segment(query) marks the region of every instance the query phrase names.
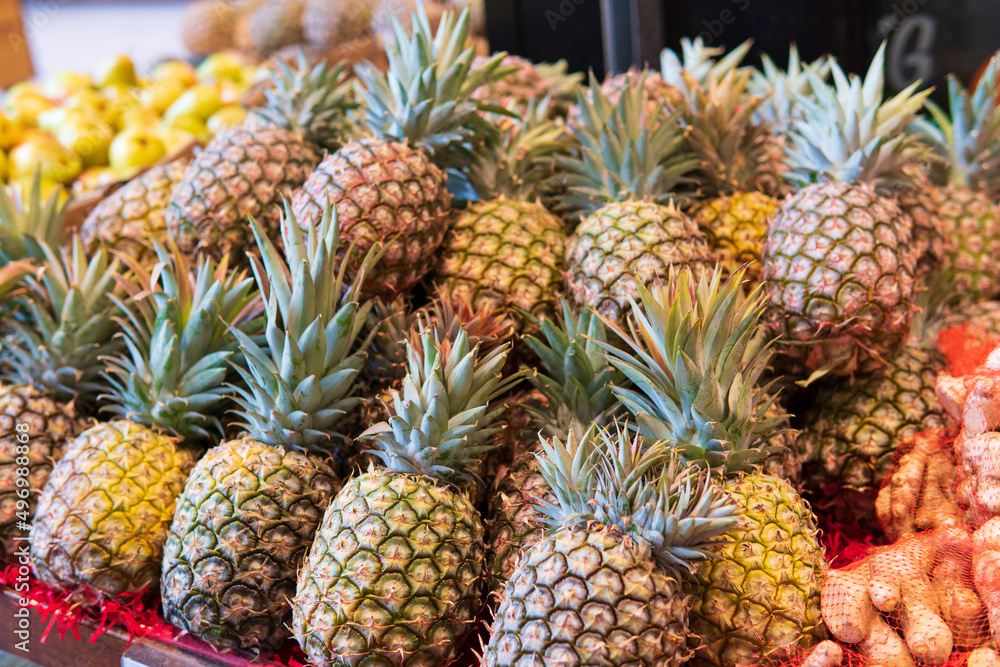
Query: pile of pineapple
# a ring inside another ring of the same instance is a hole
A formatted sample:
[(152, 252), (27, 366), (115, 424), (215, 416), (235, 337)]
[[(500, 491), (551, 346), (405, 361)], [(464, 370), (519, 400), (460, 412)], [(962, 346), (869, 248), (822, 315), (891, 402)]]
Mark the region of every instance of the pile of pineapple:
[(471, 19), (470, 34), (478, 49), (485, 51), (485, 0), (195, 0), (186, 7), (181, 27), (181, 38), (186, 48), (193, 54), (206, 55), (234, 48), (248, 55), (263, 59), (290, 47), (301, 48), (312, 56), (356, 62), (373, 57), (384, 40), (391, 37), (393, 18), (407, 23), (418, 3), (423, 4), (431, 23), (435, 27), (445, 11), (469, 9)]
[[(693, 40), (663, 54), (660, 68), (589, 80), (502, 54), (477, 59), (468, 14), (444, 13), (435, 27), (420, 6), (407, 27), (397, 22), (386, 42), (389, 71), (278, 61), (270, 71), (265, 102), (195, 155), (152, 168), (104, 200), (71, 237), (61, 224), (65, 206), (35, 186), (0, 197), (0, 290), (3, 294), (0, 402), (0, 535), (9, 550), (21, 520), (32, 516), (31, 559), (37, 578), (51, 587), (102, 597), (158, 588), (166, 621), (220, 648), (270, 653), (293, 636), (313, 665), (445, 665), (483, 622), (483, 665), (752, 665), (788, 662), (826, 637), (819, 599), (827, 562), (808, 493), (828, 511), (874, 526), (874, 498), (902, 438), (945, 421), (933, 385), (941, 365), (933, 333), (960, 320), (997, 328), (998, 226), (996, 210), (1000, 119), (995, 93), (1000, 60), (993, 60), (971, 93), (952, 80), (947, 111), (914, 85), (890, 98), (883, 89), (881, 49), (864, 77), (845, 74), (832, 57), (804, 64), (793, 48), (784, 71), (765, 56), (761, 71), (742, 65), (749, 43), (727, 53)], [(27, 468), (32, 495), (18, 498), (18, 480)]]
[(165, 61), (154, 67), (148, 76), (138, 77), (133, 62), (125, 55), (114, 56), (103, 63), (95, 74), (66, 71), (41, 82), (25, 81), (3, 91), (0, 112), (0, 185), (7, 182), (29, 191), (35, 174), (39, 172), (44, 196), (64, 188), (86, 193), (106, 184), (130, 179), (140, 170), (178, 152), (195, 141), (206, 143), (218, 132), (243, 121), (247, 113), (241, 101), (254, 81), (257, 68), (236, 52), (220, 52), (205, 59), (197, 68), (178, 60)]

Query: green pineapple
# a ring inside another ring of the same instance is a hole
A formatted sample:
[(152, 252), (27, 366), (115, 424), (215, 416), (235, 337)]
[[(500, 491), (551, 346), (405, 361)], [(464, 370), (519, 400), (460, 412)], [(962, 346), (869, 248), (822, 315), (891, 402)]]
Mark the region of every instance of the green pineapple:
[(166, 230), (182, 251), (192, 256), (203, 252), (218, 258), (226, 254), (240, 258), (249, 241), (247, 215), (254, 217), (271, 236), (278, 233), (282, 200), (289, 198), (319, 164), (322, 151), (336, 149), (342, 136), (345, 109), (350, 107), (350, 86), (342, 65), (329, 70), (323, 62), (309, 69), (304, 54), (300, 53), (295, 70), (282, 60), (278, 61), (271, 77), (274, 87), (265, 89), (266, 105), (250, 114), (244, 122), (217, 135), (192, 161), (175, 187), (166, 212)]
[(80, 234), (88, 253), (93, 253), (101, 243), (110, 250), (120, 252), (142, 264), (156, 263), (156, 256), (150, 241), (163, 243), (166, 237), (166, 210), (176, 185), (182, 178), (190, 161), (186, 159), (178, 159), (165, 165), (155, 166), (127, 183), (99, 203), (85, 219), (80, 229)]
[(434, 33), (421, 3), (413, 19), (415, 28), (411, 37), (396, 20), (394, 39), (386, 46), (390, 69), (386, 74), (369, 65), (355, 67), (367, 134), (327, 156), (293, 197), (293, 212), (303, 226), (318, 223), (322, 203), (327, 200), (336, 208), (346, 246), (353, 244), (362, 253), (376, 243), (382, 243), (386, 254), (369, 276), (366, 292), (389, 298), (409, 291), (434, 265), (434, 260), (452, 217), (449, 169), (453, 177), (469, 160), (470, 146), (486, 121), (479, 115), (480, 106), (470, 94), (483, 83), (494, 80), (500, 54), (478, 69), (471, 68), (475, 49), (465, 46), (469, 28), (468, 11), (457, 18), (447, 11)]
[(390, 422), (374, 425), (365, 436), (374, 439), (382, 465), (348, 481), (331, 503), (299, 574), (297, 593), (293, 603), (293, 632), (311, 663), (318, 666), (380, 664), (417, 665), (446, 664), (455, 656), (458, 641), (474, 627), (481, 602), (485, 566), (484, 529), (478, 512), (457, 485), (470, 483), (471, 470), (489, 448), (490, 424), (500, 411), (486, 405), (511, 386), (513, 380), (499, 377), (507, 353), (506, 346), (481, 356), (463, 331), (454, 342), (438, 339), (425, 330), (409, 347), (409, 370), (401, 391), (394, 391)]
[[(526, 376), (536, 390), (537, 398), (530, 397), (520, 405), (531, 418), (530, 429), (522, 426), (528, 433), (528, 446), (515, 447), (522, 452), (515, 458), (505, 476), (499, 480), (490, 502), (489, 552), (494, 588), (509, 580), (523, 551), (543, 537), (543, 518), (536, 505), (540, 499), (551, 500), (551, 494), (540, 472), (536, 450), (537, 432), (565, 441), (572, 437), (578, 439), (591, 424), (607, 426), (622, 408), (611, 390), (612, 386), (628, 386), (625, 376), (610, 365), (600, 345), (607, 341), (606, 328), (591, 310), (583, 310), (577, 316), (563, 299), (561, 319), (532, 319), (544, 339), (528, 334), (522, 339), (540, 361), (540, 369), (526, 372)], [(514, 432), (511, 437), (525, 439), (524, 433)]]
[(664, 441), (646, 442), (619, 427), (614, 430), (592, 427), (582, 434), (571, 434), (565, 445), (559, 438), (541, 440), (544, 456), (537, 457), (540, 471), (554, 498), (539, 504), (551, 532), (528, 550), (505, 588), (482, 662), (484, 667), (531, 665), (654, 665), (674, 667), (687, 661), (690, 607), (680, 582), (699, 559), (712, 557), (711, 540), (731, 529), (736, 522), (735, 509), (707, 473), (683, 462), (677, 451), (669, 449)]
[(42, 582), (59, 589), (82, 586), (95, 595), (111, 597), (158, 586), (162, 551), (180, 492), (193, 465), (197, 448), (222, 432), (220, 417), (228, 407), (227, 363), (238, 347), (230, 325), (255, 334), (259, 328), (257, 299), (250, 278), (204, 259), (193, 272), (180, 252), (157, 247), (159, 262), (150, 272), (136, 265), (132, 271), (133, 281), (120, 280), (127, 297), (113, 299), (122, 313), (118, 320), (125, 334), (126, 350), (107, 358), (109, 411), (119, 418), (90, 427), (69, 444), (63, 459), (56, 464), (41, 495), (32, 534), (31, 558), (35, 573)]
[(794, 375), (831, 373), (843, 375), (874, 370), (899, 349), (909, 331), (913, 309), (915, 261), (912, 219), (901, 210), (893, 197), (882, 196), (877, 189), (887, 182), (903, 178), (902, 167), (922, 159), (922, 152), (912, 136), (903, 132), (930, 91), (915, 92), (917, 83), (883, 101), (883, 47), (878, 51), (864, 80), (844, 74), (835, 63), (832, 67), (834, 85), (826, 84), (810, 73), (814, 99), (799, 98), (802, 117), (794, 122), (791, 134), (795, 147), (789, 150), (787, 179), (800, 188), (785, 199), (770, 224), (763, 254), (763, 273), (771, 303), (767, 321), (773, 333), (782, 336), (783, 361)]
[(936, 218), (944, 244), (943, 270), (957, 285), (957, 292), (962, 300), (971, 301), (994, 297), (1000, 290), (997, 286), (1000, 281), (1000, 223), (994, 205), (1000, 195), (1000, 121), (996, 97), (1000, 59), (994, 56), (974, 90), (969, 94), (953, 76), (948, 77), (949, 114), (932, 102), (926, 102), (931, 118), (917, 120), (916, 127), (945, 162), (947, 168), (938, 190), (926, 190), (927, 196), (922, 203)]
[(782, 664), (800, 648), (808, 648), (824, 636), (820, 608), (821, 580), (826, 564), (813, 512), (788, 481), (764, 473), (759, 466), (773, 450), (773, 437), (782, 420), (770, 412), (774, 398), (760, 381), (771, 359), (771, 345), (763, 341), (759, 325), (767, 304), (762, 285), (743, 295), (744, 269), (722, 282), (721, 269), (698, 279), (688, 267), (672, 272), (665, 284), (650, 289), (640, 288), (641, 303), (633, 302), (629, 333), (616, 327), (627, 348), (621, 349), (604, 344), (613, 364), (634, 382), (634, 388), (615, 388), (615, 393), (637, 420), (639, 433), (652, 440), (664, 440), (681, 451), (685, 460), (708, 467), (738, 511), (739, 523), (706, 549), (718, 557), (699, 564), (684, 589), (690, 596), (693, 665), (725, 666)]
[(791, 190), (790, 185), (782, 177), (788, 168), (784, 161), (789, 132), (794, 122), (802, 116), (797, 100), (812, 95), (811, 80), (827, 81), (833, 61), (829, 56), (824, 56), (810, 63), (803, 63), (796, 47), (793, 43), (789, 50), (788, 64), (785, 70), (779, 69), (768, 55), (761, 54), (762, 69), (753, 71), (748, 86), (748, 94), (762, 99), (754, 113), (754, 120), (760, 124), (766, 124), (771, 133), (764, 147), (767, 164), (763, 169), (763, 173), (775, 176), (778, 180), (774, 194), (788, 195)]
[(765, 171), (769, 165), (767, 151), (770, 134), (767, 126), (757, 121), (754, 116), (764, 99), (748, 93), (750, 71), (730, 73), (703, 88), (693, 83), (691, 98), (685, 107), (682, 119), (687, 129), (687, 139), (700, 163), (697, 175), (701, 200), (695, 207), (695, 219), (708, 238), (717, 258), (730, 273), (746, 263), (750, 264), (748, 275), (753, 281), (759, 278), (761, 249), (768, 225), (778, 206), (778, 201), (774, 195), (778, 175)]
[(63, 224), (69, 202), (56, 192), (45, 199), (42, 194), (40, 173), (36, 173), (30, 189), (26, 192), (22, 186), (0, 187), (0, 266), (15, 261), (31, 258), (42, 262), (44, 258), (39, 246), (39, 241), (53, 248), (61, 248), (66, 236)]
[(547, 119), (546, 102), (530, 103), (523, 122), (507, 124), (502, 133), (483, 144), (470, 168), (470, 181), (481, 199), (472, 203), (456, 217), (443, 241), (438, 261), (437, 282), (442, 291), (469, 301), (474, 308), (512, 308), (538, 315), (552, 308), (563, 281), (559, 271), (564, 262), (566, 234), (562, 220), (545, 208), (540, 199), (555, 173), (555, 157), (569, 150), (561, 126)]
[[(235, 399), (244, 433), (209, 450), (188, 477), (165, 545), (161, 585), (166, 620), (220, 648), (277, 649), (290, 635), (288, 631), (297, 570), (328, 505), (340, 486), (330, 451), (342, 446), (337, 429), (361, 400), (351, 394), (364, 357), (359, 336), (371, 305), (357, 303), (358, 282), (346, 286), (336, 260), (339, 228), (328, 207), (319, 227), (304, 234), (288, 210), (282, 222), (283, 257), (256, 223), (252, 223), (263, 266), (256, 271), (260, 292), (271, 295), (267, 304), (267, 350), (245, 334), (235, 331), (242, 345), (243, 361), (236, 365), (246, 384)], [(374, 250), (366, 265), (376, 258)]]
[(649, 98), (644, 89), (644, 75), (630, 81), (615, 107), (592, 78), (588, 96), (581, 93), (579, 103), (584, 115), (580, 127), (572, 129), (580, 144), (579, 155), (559, 160), (566, 172), (567, 191), (562, 199), (567, 208), (585, 214), (567, 244), (565, 271), (566, 290), (579, 308), (589, 307), (614, 320), (620, 319), (639, 286), (665, 278), (669, 265), (703, 265), (709, 261), (711, 250), (697, 224), (671, 201), (675, 189), (698, 163), (684, 148), (683, 130), (678, 122), (680, 110), (664, 118), (649, 117), (645, 109)]

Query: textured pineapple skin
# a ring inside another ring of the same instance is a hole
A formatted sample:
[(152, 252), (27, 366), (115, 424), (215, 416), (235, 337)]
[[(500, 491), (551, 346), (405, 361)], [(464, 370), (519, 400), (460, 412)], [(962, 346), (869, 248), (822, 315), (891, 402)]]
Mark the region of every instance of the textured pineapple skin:
[(164, 614), (168, 622), (221, 648), (275, 649), (290, 637), (291, 599), (294, 595), (298, 568), (328, 505), (338, 488), (335, 473), (324, 461), (247, 438), (225, 442), (209, 451), (196, 465), (184, 487), (164, 550), (161, 585)]
[(556, 502), (549, 486), (540, 472), (534, 452), (527, 452), (515, 460), (511, 468), (498, 484), (495, 492), (490, 499), (491, 508), (490, 512), (489, 537), (490, 547), (488, 556), (491, 588), (495, 591), (511, 579), (523, 553), (544, 538), (545, 527), (542, 521), (543, 516), (537, 506), (538, 501)]
[(716, 257), (730, 275), (748, 262), (747, 278), (754, 281), (759, 281), (761, 267), (761, 253), (769, 222), (777, 209), (778, 203), (774, 197), (760, 192), (753, 191), (724, 196), (709, 200), (698, 208), (694, 218), (707, 237)]
[(675, 575), (658, 565), (649, 551), (611, 529), (601, 526), (580, 525), (562, 529), (534, 545), (523, 557), (505, 590), (482, 662), (483, 667), (532, 667), (588, 665), (614, 666), (639, 665), (670, 667), (681, 664), (691, 655), (686, 646), (688, 631), (688, 602)]
[(956, 279), (956, 289), (965, 299), (974, 300), (995, 297), (1000, 290), (1000, 221), (993, 204), (988, 196), (963, 187), (947, 186), (940, 189), (940, 199), (938, 213), (945, 241), (944, 267), (947, 272)]
[(648, 286), (658, 279), (666, 279), (670, 265), (702, 267), (710, 262), (711, 252), (703, 234), (691, 218), (672, 207), (641, 200), (610, 203), (583, 219), (569, 239), (567, 246), (565, 276), (567, 291), (580, 308), (590, 307), (610, 319), (619, 320), (629, 308), (629, 297), (638, 299), (637, 280)]
[(199, 0), (190, 4), (186, 7), (181, 26), (181, 38), (186, 48), (193, 53), (206, 55), (233, 48), (234, 44), (234, 35), (237, 13), (232, 3), (221, 0)]
[(438, 282), (452, 295), (469, 301), (475, 309), (514, 306), (538, 315), (547, 311), (556, 298), (561, 285), (560, 269), (564, 262), (566, 239), (562, 221), (538, 203), (501, 198), (473, 203), (456, 218), (443, 243), (437, 271)]
[(302, 20), (305, 39), (315, 48), (332, 48), (371, 34), (375, 3), (371, 0), (306, 0)]
[(799, 441), (807, 460), (805, 467), (808, 487), (816, 491), (830, 490), (820, 494), (859, 519), (876, 520), (872, 502), (860, 502), (858, 497), (847, 492), (877, 492), (903, 438), (922, 431), (943, 426), (945, 422), (944, 412), (935, 394), (936, 377), (944, 368), (943, 360), (931, 351), (922, 349), (918, 341), (911, 340), (887, 366), (870, 375), (843, 383), (821, 394), (816, 403), (821, 406), (804, 425)]
[(898, 193), (898, 204), (903, 211), (909, 214), (913, 221), (913, 232), (912, 241), (917, 260), (917, 275), (922, 276), (938, 270), (945, 263), (946, 242), (944, 225), (940, 217), (940, 209), (943, 202), (942, 191), (935, 186), (925, 172), (909, 164), (905, 171), (914, 185), (901, 189)]
[(485, 561), (482, 523), (478, 512), (463, 495), (424, 477), (372, 470), (349, 481), (330, 504), (299, 574), (297, 593), (293, 603), (293, 634), (312, 664), (320, 667), (386, 664), (429, 667), (446, 664), (454, 657), (458, 641), (473, 628), (480, 607)]
[(246, 216), (251, 215), (272, 236), (276, 234), (279, 226), (283, 199), (290, 199), (294, 191), (303, 184), (320, 160), (318, 153), (300, 134), (272, 125), (242, 124), (217, 135), (191, 162), (175, 189), (166, 214), (167, 231), (183, 252), (192, 255), (203, 252), (219, 257), (229, 252), (235, 260), (242, 260), (242, 250), (253, 237)]
[(163, 547), (168, 534), (176, 502), (195, 460), (191, 453), (178, 448), (175, 440), (134, 422), (123, 420), (98, 424), (81, 433), (68, 447), (63, 458), (54, 468), (39, 500), (32, 534), (31, 557), (35, 573), (42, 582), (59, 589), (82, 585), (99, 595), (111, 597), (124, 593), (157, 588)]
[(685, 583), (685, 590), (691, 597), (692, 646), (696, 655), (689, 664), (696, 667), (781, 664), (801, 648), (811, 647), (825, 636), (820, 609), (821, 583), (826, 564), (814, 516), (808, 505), (786, 481), (766, 475), (750, 474), (728, 480), (722, 485), (742, 511), (738, 526), (720, 538), (721, 542), (710, 549), (720, 557), (696, 563), (694, 576)]
[[(19, 513), (33, 516), (39, 495), (49, 478), (54, 463), (61, 459), (69, 441), (88, 427), (88, 420), (77, 415), (72, 403), (62, 403), (45, 396), (36, 388), (24, 385), (0, 385), (0, 552), (11, 555), (15, 550), (14, 538), (24, 534), (16, 528)], [(18, 468), (27, 467), (28, 490), (28, 510), (18, 510)], [(28, 424), (27, 442), (19, 442), (17, 424)], [(18, 447), (27, 447), (27, 454), (18, 454)], [(27, 457), (26, 467), (24, 459), (17, 461), (23, 456)]]
[(868, 184), (824, 183), (808, 185), (786, 199), (772, 220), (764, 247), (762, 279), (766, 282), (770, 305), (766, 319), (773, 332), (786, 338), (780, 347), (793, 367), (812, 371), (827, 367), (836, 374), (873, 371), (900, 348), (908, 334), (913, 314), (915, 256), (911, 249), (912, 223), (892, 199), (881, 198)]
[(319, 222), (326, 199), (338, 214), (343, 246), (355, 243), (354, 265), (376, 242), (384, 244), (385, 253), (365, 282), (366, 292), (387, 296), (408, 290), (433, 268), (436, 254), (450, 223), (452, 198), (447, 188), (447, 175), (432, 163), (425, 152), (402, 143), (392, 143), (372, 137), (351, 142), (323, 160), (292, 200), (293, 212), (302, 225), (314, 225)]
[(156, 255), (151, 248), (150, 239), (162, 243), (166, 236), (166, 210), (175, 187), (182, 179), (189, 160), (176, 160), (165, 165), (154, 167), (142, 175), (130, 181), (99, 203), (82, 224), (79, 234), (89, 255), (102, 243), (110, 250), (119, 252), (131, 257), (141, 264), (149, 263)]

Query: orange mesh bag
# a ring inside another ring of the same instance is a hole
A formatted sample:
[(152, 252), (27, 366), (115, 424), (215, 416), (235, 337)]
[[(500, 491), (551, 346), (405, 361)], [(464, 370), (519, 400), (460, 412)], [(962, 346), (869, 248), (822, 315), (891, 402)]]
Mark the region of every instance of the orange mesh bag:
[(944, 330), (937, 344), (949, 361), (948, 370), (938, 376), (936, 392), (954, 426), (917, 434), (905, 439), (878, 495), (876, 507), (880, 522), (891, 544), (869, 548), (867, 553), (825, 573), (821, 599), (822, 617), (831, 638), (795, 659), (788, 667), (917, 667), (925, 664), (952, 667), (1000, 667), (1000, 433), (1000, 348), (996, 337), (966, 325)]

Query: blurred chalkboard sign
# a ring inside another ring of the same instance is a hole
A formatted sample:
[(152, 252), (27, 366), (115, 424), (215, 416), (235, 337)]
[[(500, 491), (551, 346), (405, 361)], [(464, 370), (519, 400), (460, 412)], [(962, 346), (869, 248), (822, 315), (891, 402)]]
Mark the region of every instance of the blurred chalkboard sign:
[(493, 51), (504, 51), (523, 56), (537, 62), (550, 62), (565, 58), (573, 71), (587, 71), (593, 69), (598, 76), (603, 76), (605, 69), (602, 44), (601, 0), (485, 0), (488, 38)]

